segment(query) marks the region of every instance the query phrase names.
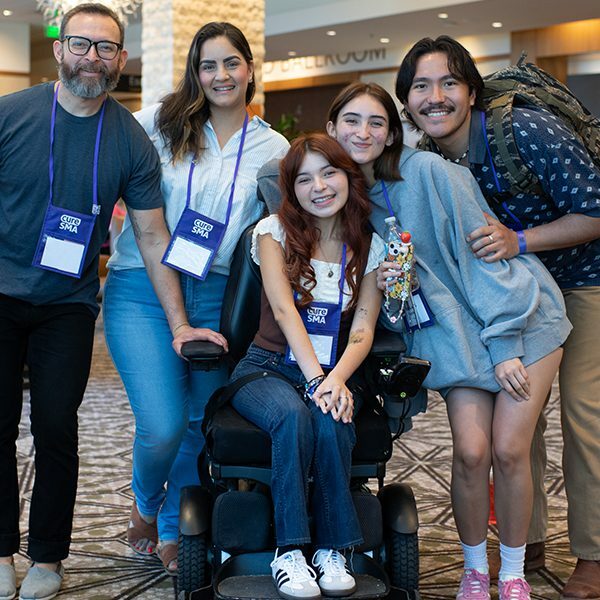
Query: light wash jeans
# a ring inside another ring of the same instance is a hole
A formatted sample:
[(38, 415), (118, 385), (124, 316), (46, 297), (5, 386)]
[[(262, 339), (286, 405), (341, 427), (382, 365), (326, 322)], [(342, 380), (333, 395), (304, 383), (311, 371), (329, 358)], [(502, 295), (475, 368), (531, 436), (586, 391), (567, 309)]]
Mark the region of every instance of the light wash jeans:
[[(319, 548), (345, 549), (362, 543), (362, 534), (350, 492), (350, 478), (351, 456), (356, 439), (354, 425), (335, 421), (330, 414), (324, 414), (313, 402), (305, 403), (294, 386), (305, 384), (305, 379), (297, 365), (285, 365), (283, 355), (265, 350), (252, 344), (246, 356), (238, 365), (232, 376), (232, 380), (257, 371), (275, 371), (285, 376), (289, 383), (277, 378), (262, 378), (248, 384), (238, 391), (232, 401), (234, 408), (247, 419), (271, 435), (272, 441), (272, 480), (271, 489), (274, 505), (277, 546), (288, 546), (312, 543)], [(311, 539), (308, 514), (309, 494), (309, 480), (312, 476), (313, 481), (310, 511), (313, 517), (314, 535)]]
[[(132, 487), (140, 512), (147, 515), (158, 515), (158, 531), (160, 541), (178, 540), (179, 500), (181, 486), (198, 485), (197, 458), (204, 442), (200, 428), (206, 402), (213, 392), (227, 381), (227, 368), (208, 372), (191, 370), (188, 362), (178, 357), (172, 347), (172, 337), (165, 314), (154, 291), (145, 269), (110, 270), (105, 286), (103, 302), (105, 333), (110, 353), (123, 381), (135, 418), (136, 425), (133, 452)], [(190, 325), (218, 330), (226, 276), (210, 273), (204, 282), (182, 275), (181, 282), (187, 315)]]

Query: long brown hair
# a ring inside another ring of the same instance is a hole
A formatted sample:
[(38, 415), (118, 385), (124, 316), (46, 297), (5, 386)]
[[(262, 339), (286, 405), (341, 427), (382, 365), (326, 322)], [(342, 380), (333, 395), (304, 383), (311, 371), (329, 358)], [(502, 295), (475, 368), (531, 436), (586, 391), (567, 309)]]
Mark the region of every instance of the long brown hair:
[[(316, 276), (309, 259), (314, 255), (320, 236), (315, 217), (304, 210), (300, 205), (296, 196), (294, 186), (297, 175), (307, 154), (311, 152), (322, 154), (332, 167), (343, 170), (348, 177), (349, 191), (348, 200), (340, 212), (341, 220), (342, 239), (352, 255), (346, 266), (345, 279), (350, 289), (352, 297), (348, 308), (354, 308), (358, 299), (358, 292), (368, 258), (371, 238), (371, 231), (368, 221), (371, 209), (365, 179), (360, 169), (348, 155), (336, 140), (323, 133), (310, 133), (299, 136), (293, 141), (287, 154), (280, 164), (280, 185), (282, 192), (282, 202), (278, 214), (280, 222), (286, 234), (285, 251), (285, 260), (288, 279), (294, 291), (299, 294), (299, 307), (306, 307), (313, 299), (311, 292), (316, 284)], [(300, 283), (305, 280), (306, 290)]]
[[(203, 127), (210, 115), (210, 106), (205, 97), (200, 84), (199, 75), (201, 48), (207, 40), (224, 36), (241, 54), (248, 65), (253, 64), (253, 56), (248, 42), (243, 33), (233, 24), (226, 22), (210, 22), (203, 26), (195, 35), (188, 54), (185, 72), (175, 91), (164, 97), (156, 118), (156, 125), (170, 152), (173, 162), (181, 160), (186, 153), (192, 153), (195, 159), (199, 158), (204, 147)], [(248, 83), (245, 98), (248, 105), (255, 94), (255, 83), (253, 77)]]
[(402, 179), (399, 170), (399, 162), (403, 147), (403, 132), (401, 120), (394, 102), (389, 93), (383, 88), (375, 83), (354, 82), (342, 89), (333, 100), (328, 111), (327, 120), (336, 125), (340, 113), (346, 104), (358, 97), (364, 95), (370, 96), (379, 102), (387, 113), (389, 132), (392, 136), (392, 142), (375, 161), (373, 165), (375, 178), (387, 181), (398, 181)]

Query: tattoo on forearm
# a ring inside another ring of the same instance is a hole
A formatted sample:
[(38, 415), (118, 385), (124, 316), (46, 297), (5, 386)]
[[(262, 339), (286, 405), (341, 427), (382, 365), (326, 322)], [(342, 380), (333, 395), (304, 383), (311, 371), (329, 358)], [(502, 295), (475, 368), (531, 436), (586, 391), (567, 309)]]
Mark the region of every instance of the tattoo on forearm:
[(349, 344), (357, 344), (361, 343), (364, 339), (364, 329), (361, 328), (351, 332), (349, 338)]
[(357, 310), (358, 314), (361, 318), (365, 318), (368, 316), (368, 312), (367, 308), (362, 307)]
[(130, 218), (134, 234), (136, 240), (140, 240), (142, 236), (141, 229), (138, 222), (136, 217), (134, 215), (130, 214)]

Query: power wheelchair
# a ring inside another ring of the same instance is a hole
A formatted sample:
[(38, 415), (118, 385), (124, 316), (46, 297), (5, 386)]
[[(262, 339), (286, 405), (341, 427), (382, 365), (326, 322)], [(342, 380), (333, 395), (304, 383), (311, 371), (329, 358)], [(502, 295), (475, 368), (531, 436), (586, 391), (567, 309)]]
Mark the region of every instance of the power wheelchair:
[[(243, 418), (217, 392), (210, 401), (204, 418), (205, 448), (199, 459), (199, 472), (203, 485), (184, 488), (181, 494), (177, 594), (178, 600), (219, 599), (280, 599), (271, 580), (270, 564), (275, 549), (270, 488), (271, 437)], [(384, 485), (385, 465), (391, 456), (393, 439), (402, 432), (404, 420), (411, 410), (411, 399), (418, 393), (429, 368), (427, 361), (401, 356), (404, 347), (399, 336), (379, 333), (364, 367), (369, 389), (355, 422), (357, 440), (352, 459), (352, 492), (364, 539), (362, 546), (355, 549), (350, 560), (358, 586), (351, 599), (367, 598), (419, 599), (418, 516), (413, 492), (406, 483)], [(234, 366), (244, 355), (258, 328), (261, 284), (260, 271), (250, 255), (252, 226), (242, 236), (234, 254), (228, 286), (225, 291), (220, 330), (230, 343), (227, 356), (221, 347), (207, 342), (189, 342), (181, 350), (196, 369), (209, 370), (227, 359)], [(376, 479), (378, 492), (375, 496), (365, 484), (370, 479)]]

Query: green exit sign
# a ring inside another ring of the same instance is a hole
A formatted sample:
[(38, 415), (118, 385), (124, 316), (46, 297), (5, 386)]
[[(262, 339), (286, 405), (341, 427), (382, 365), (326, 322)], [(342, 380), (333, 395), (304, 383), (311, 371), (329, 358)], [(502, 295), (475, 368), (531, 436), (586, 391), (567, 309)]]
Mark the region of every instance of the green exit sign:
[(49, 38), (58, 39), (59, 37), (60, 28), (57, 26), (51, 26), (49, 25), (44, 27), (45, 36)]

